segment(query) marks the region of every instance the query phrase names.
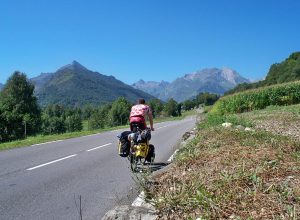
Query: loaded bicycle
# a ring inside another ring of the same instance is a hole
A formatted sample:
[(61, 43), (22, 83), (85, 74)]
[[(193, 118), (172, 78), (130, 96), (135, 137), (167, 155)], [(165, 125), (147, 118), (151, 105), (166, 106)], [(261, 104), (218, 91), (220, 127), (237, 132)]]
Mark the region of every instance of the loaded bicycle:
[(131, 132), (123, 132), (119, 137), (118, 135), (119, 141), (119, 155), (123, 157), (128, 157), (128, 158), (130, 162), (130, 167), (133, 172), (143, 171), (145, 165), (151, 165), (154, 161), (155, 158), (154, 145), (150, 144), (149, 141), (151, 138), (151, 131), (149, 128), (143, 129), (145, 130), (140, 129), (138, 124), (132, 124), (133, 128)]

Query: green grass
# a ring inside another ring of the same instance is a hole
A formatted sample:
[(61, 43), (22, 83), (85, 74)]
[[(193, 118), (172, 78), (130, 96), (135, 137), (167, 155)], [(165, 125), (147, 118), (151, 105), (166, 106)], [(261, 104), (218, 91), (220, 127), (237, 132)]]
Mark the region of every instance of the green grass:
[[(83, 122), (83, 130), (79, 132), (71, 132), (62, 134), (48, 135), (42, 135), (30, 136), (27, 138), (23, 140), (18, 140), (9, 142), (1, 143), (0, 146), (0, 151), (14, 148), (28, 146), (36, 144), (43, 143), (51, 141), (61, 140), (78, 137), (83, 136), (100, 133), (113, 130), (120, 129), (124, 128), (125, 129), (130, 127), (128, 125), (113, 127), (108, 127), (103, 129), (93, 130), (88, 130), (88, 122), (87, 120)], [(176, 120), (180, 120), (188, 116), (196, 114), (195, 111), (187, 111), (182, 114), (182, 116), (178, 117), (167, 117), (156, 119), (154, 119), (154, 129), (155, 127), (155, 123), (158, 123), (166, 121)]]
[[(234, 114), (226, 116), (214, 115), (200, 123), (200, 128), (195, 137), (182, 148), (178, 152), (172, 165), (168, 170), (156, 176), (153, 184), (145, 189), (149, 198), (156, 208), (161, 219), (292, 219), (300, 219), (300, 172), (300, 152), (300, 142), (288, 136), (284, 136), (275, 132), (256, 129), (255, 131), (249, 132), (238, 130), (234, 128), (223, 128), (221, 124), (224, 118), (234, 123), (252, 123), (254, 127), (256, 121), (252, 121), (253, 116), (258, 117), (264, 124), (264, 120), (269, 121), (268, 114), (273, 114), (273, 125), (280, 124), (282, 120), (280, 116), (285, 115), (285, 122), (290, 116), (294, 120), (294, 114), (298, 114), (299, 121), (299, 105), (279, 107), (269, 107), (260, 111), (255, 111), (244, 114)], [(271, 130), (276, 126), (270, 126)]]
[(36, 144), (43, 143), (51, 141), (61, 140), (78, 137), (94, 134), (117, 129), (129, 127), (127, 126), (119, 126), (117, 127), (113, 127), (95, 130), (90, 130), (92, 131), (85, 130), (78, 132), (71, 132), (62, 134), (48, 135), (43, 135), (31, 136), (23, 140), (18, 140), (9, 142), (1, 143), (0, 146), (0, 150), (5, 150), (13, 148), (28, 146)]

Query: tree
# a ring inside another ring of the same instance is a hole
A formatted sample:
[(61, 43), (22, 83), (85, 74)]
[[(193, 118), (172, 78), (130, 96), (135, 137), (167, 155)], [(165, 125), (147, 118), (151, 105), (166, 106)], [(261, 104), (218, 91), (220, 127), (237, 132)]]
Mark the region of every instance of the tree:
[(68, 132), (81, 131), (83, 128), (82, 120), (80, 114), (76, 113), (75, 114), (67, 116), (65, 120), (65, 126)]
[(64, 133), (66, 132), (66, 128), (64, 119), (62, 117), (52, 116), (49, 115), (44, 113), (42, 116), (42, 130), (43, 134), (47, 135), (52, 134), (57, 134)]
[(101, 106), (100, 108), (95, 111), (92, 115), (90, 119), (90, 125), (91, 129), (95, 129), (104, 128), (108, 123), (108, 114), (110, 110), (111, 109), (107, 107), (109, 106)]
[(88, 104), (84, 106), (82, 112), (83, 112), (82, 115), (84, 120), (86, 120), (90, 119), (90, 118), (95, 110), (95, 106), (94, 108), (91, 104)]
[(169, 99), (165, 105), (165, 108), (164, 109), (167, 116), (178, 116), (178, 109), (177, 107), (178, 103), (172, 98), (170, 99)]
[(154, 118), (162, 112), (164, 107), (163, 103), (158, 99), (151, 99), (148, 103), (152, 111), (153, 115)]
[(177, 112), (178, 116), (181, 116), (183, 114), (181, 112), (182, 108), (182, 104), (180, 103), (178, 104), (177, 105)]
[(127, 124), (128, 122), (130, 112), (131, 108), (131, 104), (123, 97), (120, 97), (112, 103), (112, 106), (109, 113), (110, 119), (110, 125), (114, 126), (123, 125)]
[(182, 103), (182, 108), (187, 111), (193, 109), (196, 105), (196, 101), (194, 100), (187, 100)]
[(2, 141), (14, 140), (15, 139), (23, 138), (25, 133), (24, 128), (24, 120), (26, 120), (26, 135), (36, 134), (40, 130), (41, 113), (40, 109), (37, 103), (37, 99), (34, 95), (34, 85), (29, 81), (24, 73), (14, 72), (12, 76), (8, 80), (3, 89), (0, 95), (0, 110), (2, 122), (2, 136), (1, 134)]
[(197, 97), (196, 96), (196, 101), (198, 104), (211, 105), (212, 105), (219, 99), (219, 95), (215, 94), (207, 93), (199, 93)]

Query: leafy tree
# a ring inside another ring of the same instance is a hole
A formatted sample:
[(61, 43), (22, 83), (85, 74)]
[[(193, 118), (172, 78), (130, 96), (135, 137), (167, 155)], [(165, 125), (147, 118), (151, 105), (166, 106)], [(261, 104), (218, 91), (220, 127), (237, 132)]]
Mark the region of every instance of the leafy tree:
[(1, 141), (5, 141), (23, 138), (25, 133), (25, 126), (24, 121), (26, 121), (26, 134), (30, 135), (35, 134), (39, 131), (41, 118), (41, 112), (39, 107), (37, 103), (37, 99), (34, 95), (34, 86), (27, 78), (25, 74), (16, 71), (8, 80), (3, 89), (0, 95), (0, 111), (1, 115), (2, 127)]
[(196, 105), (196, 101), (194, 100), (187, 100), (183, 102), (182, 105), (182, 109), (186, 110), (187, 111), (193, 109)]
[(95, 106), (94, 108), (93, 106), (89, 104), (87, 105), (86, 105), (83, 107), (82, 114), (84, 120), (90, 119), (90, 118), (95, 110)]
[(114, 126), (123, 125), (127, 124), (128, 122), (130, 112), (131, 108), (131, 104), (123, 97), (120, 97), (112, 103), (112, 105), (111, 109), (109, 113), (110, 119), (110, 125)]
[(47, 114), (43, 114), (42, 117), (42, 130), (43, 134), (47, 135), (52, 134), (57, 134), (64, 133), (66, 132), (66, 128), (64, 119), (62, 117), (52, 116), (51, 116)]
[(111, 106), (109, 105), (105, 105), (103, 106), (102, 106), (98, 109), (93, 112), (90, 118), (90, 128), (93, 129), (97, 129), (104, 128), (108, 123), (108, 118), (109, 112), (111, 108)]
[(165, 105), (165, 106), (164, 110), (167, 116), (178, 116), (178, 109), (177, 107), (178, 103), (172, 98), (170, 99), (169, 99)]
[(80, 114), (76, 113), (72, 115), (68, 115), (65, 120), (65, 126), (68, 132), (81, 131), (83, 128), (82, 120)]
[(148, 103), (152, 111), (154, 119), (157, 115), (161, 114), (162, 110), (163, 112), (164, 107), (163, 102), (158, 99), (151, 99)]
[(215, 94), (207, 93), (200, 93), (196, 98), (196, 103), (201, 104), (208, 105), (212, 105), (219, 99), (219, 95)]
[(6, 139), (6, 123), (2, 115), (1, 108), (0, 111), (0, 142), (4, 142)]
[(178, 104), (177, 105), (177, 110), (178, 116), (179, 116), (183, 115), (181, 113), (182, 108), (182, 104), (180, 103)]

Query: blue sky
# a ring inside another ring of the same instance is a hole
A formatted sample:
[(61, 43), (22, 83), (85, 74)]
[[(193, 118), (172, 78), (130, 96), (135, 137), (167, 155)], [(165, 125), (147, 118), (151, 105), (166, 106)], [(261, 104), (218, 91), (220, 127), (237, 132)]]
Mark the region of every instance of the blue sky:
[(247, 78), (260, 79), (265, 76), (271, 64), (282, 61), (292, 52), (300, 50), (300, 1), (296, 0), (169, 0), (109, 0), (105, 1), (97, 0), (0, 0), (0, 83), (4, 83), (11, 74), (16, 70), (26, 73), (30, 77), (36, 76), (42, 72), (53, 72), (62, 66), (76, 60), (89, 69), (113, 76), (129, 84), (141, 79), (158, 81), (162, 80), (171, 81), (187, 73), (209, 67), (231, 67)]

